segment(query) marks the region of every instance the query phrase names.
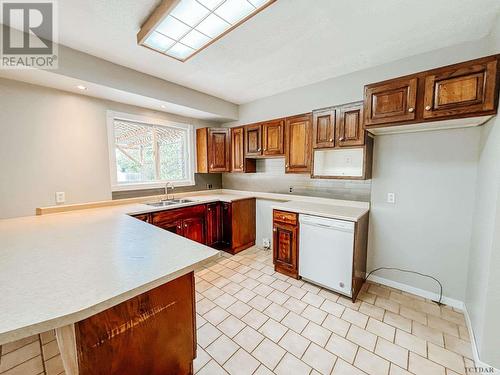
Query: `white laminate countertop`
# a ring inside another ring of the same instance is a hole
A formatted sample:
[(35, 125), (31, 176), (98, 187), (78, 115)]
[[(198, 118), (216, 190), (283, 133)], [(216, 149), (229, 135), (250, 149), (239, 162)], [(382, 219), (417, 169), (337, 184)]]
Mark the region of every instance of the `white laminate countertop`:
[(36, 216), (0, 220), (0, 345), (35, 334), (79, 321), (161, 285), (193, 270), (196, 266), (215, 259), (220, 252), (136, 219), (129, 215), (177, 208), (218, 201), (230, 202), (250, 198), (256, 198), (276, 201), (276, 208), (302, 213), (306, 213), (346, 220), (356, 221), (369, 210), (369, 203), (338, 200), (293, 195), (226, 190), (215, 190), (191, 193), (176, 194), (176, 198), (188, 198), (194, 202), (178, 206), (155, 208), (142, 203), (157, 200), (161, 197), (136, 198), (119, 202), (99, 202), (42, 209), (45, 212), (67, 211)]
[(326, 204), (297, 201), (288, 201), (290, 202), (279, 203), (272, 206), (273, 209), (276, 209), (286, 211), (323, 217), (341, 220), (356, 222), (363, 216), (368, 213), (369, 209), (365, 208), (357, 207), (341, 206), (333, 204)]
[(196, 266), (218, 257), (220, 252), (131, 217), (126, 213), (145, 210), (142, 204), (120, 206), (76, 211), (65, 213), (0, 220), (0, 345), (35, 334), (79, 321), (161, 285), (193, 270)]

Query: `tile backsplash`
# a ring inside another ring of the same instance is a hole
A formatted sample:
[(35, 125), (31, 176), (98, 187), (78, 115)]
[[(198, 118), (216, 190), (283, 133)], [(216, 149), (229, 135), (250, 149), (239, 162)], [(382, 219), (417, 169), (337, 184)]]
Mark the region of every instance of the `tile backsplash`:
[(371, 187), (371, 180), (347, 180), (325, 179), (311, 179), (309, 175), (303, 174), (285, 174), (284, 158), (277, 158), (275, 159), (263, 159), (257, 160), (257, 172), (248, 174), (228, 173), (222, 175), (222, 184), (223, 188), (241, 190), (291, 194), (360, 201), (370, 201)]
[[(188, 192), (204, 190), (208, 190), (207, 185), (212, 185), (212, 189), (221, 189), (222, 185), (221, 174), (203, 174), (195, 173), (195, 185), (182, 187), (177, 187), (174, 189), (174, 193)], [(112, 193), (112, 200), (138, 197), (158, 195), (164, 194), (165, 191), (163, 187), (158, 189), (133, 190), (129, 191), (117, 191)]]

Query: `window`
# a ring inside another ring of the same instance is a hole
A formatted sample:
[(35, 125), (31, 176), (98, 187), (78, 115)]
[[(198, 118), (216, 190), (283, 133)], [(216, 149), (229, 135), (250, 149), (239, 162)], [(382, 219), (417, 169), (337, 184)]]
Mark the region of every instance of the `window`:
[(174, 123), (131, 115), (108, 112), (108, 136), (112, 190), (132, 190), (163, 187), (166, 182), (171, 182), (176, 186), (194, 185), (194, 165), (193, 125)]

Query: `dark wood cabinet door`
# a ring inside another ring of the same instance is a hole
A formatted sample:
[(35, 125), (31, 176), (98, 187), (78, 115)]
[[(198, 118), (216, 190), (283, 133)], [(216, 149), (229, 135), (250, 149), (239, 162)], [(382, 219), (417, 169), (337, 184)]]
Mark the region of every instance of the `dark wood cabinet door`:
[(206, 243), (205, 238), (205, 217), (194, 217), (188, 218), (183, 220), (183, 236), (194, 241), (205, 244)]
[(220, 202), (213, 203), (207, 204), (206, 219), (206, 242), (207, 246), (212, 246), (217, 244), (222, 241), (222, 206)]
[(361, 102), (353, 105), (343, 106), (338, 110), (339, 116), (336, 133), (336, 145), (339, 147), (344, 147), (361, 146), (365, 144), (365, 130), (363, 124), (363, 106)]
[(249, 125), (245, 126), (245, 156), (262, 156), (262, 147), (261, 143), (262, 139), (262, 127), (259, 123), (255, 125)]
[(313, 148), (331, 148), (335, 146), (334, 138), (335, 138), (336, 117), (336, 113), (335, 109), (331, 108), (332, 109), (319, 110), (313, 112)]
[(232, 207), (231, 203), (227, 202), (223, 202), (222, 205), (222, 241), (226, 247), (231, 247), (232, 245)]
[(161, 228), (173, 233), (183, 236), (184, 234), (182, 222), (182, 220), (174, 220), (170, 222), (166, 222), (162, 224)]
[(283, 155), (284, 151), (284, 141), (283, 137), (284, 133), (284, 121), (285, 120), (281, 119), (265, 122), (262, 126), (262, 134), (263, 150), (263, 154), (272, 156), (275, 155)]
[(208, 140), (209, 168), (209, 172), (230, 172), (230, 129), (220, 128), (210, 128), (208, 132)]
[(284, 273), (292, 277), (297, 277), (298, 273), (298, 252), (297, 239), (298, 227), (296, 226), (274, 222), (273, 235), (273, 259), (276, 271)]
[(414, 120), (416, 114), (417, 82), (417, 78), (404, 78), (382, 83), (365, 86), (364, 109), (364, 122), (365, 126), (389, 123), (401, 122)]
[(231, 172), (244, 172), (244, 129), (245, 128), (241, 127), (231, 129)]
[(426, 76), (425, 81), (424, 104), (423, 117), (426, 119), (490, 111), (495, 110), (495, 89), (497, 77), (497, 58), (487, 58), (480, 62), (465, 63), (451, 68), (444, 68)]
[(306, 173), (310, 172), (311, 164), (311, 141), (312, 119), (311, 113), (306, 115), (295, 116), (286, 119), (285, 140), (285, 169), (286, 173)]

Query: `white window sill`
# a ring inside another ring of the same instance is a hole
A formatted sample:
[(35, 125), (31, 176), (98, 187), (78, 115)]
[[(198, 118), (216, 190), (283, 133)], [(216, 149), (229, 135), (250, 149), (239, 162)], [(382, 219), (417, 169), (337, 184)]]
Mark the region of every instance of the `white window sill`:
[[(154, 182), (134, 183), (125, 183), (111, 186), (111, 190), (114, 192), (119, 191), (141, 190), (152, 189), (165, 188), (165, 186), (169, 181), (158, 181)], [(172, 185), (175, 187), (194, 186), (195, 184), (194, 180), (187, 180), (185, 181), (171, 181)]]

